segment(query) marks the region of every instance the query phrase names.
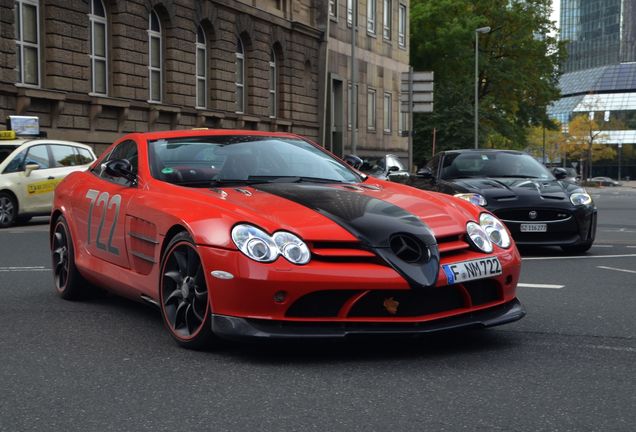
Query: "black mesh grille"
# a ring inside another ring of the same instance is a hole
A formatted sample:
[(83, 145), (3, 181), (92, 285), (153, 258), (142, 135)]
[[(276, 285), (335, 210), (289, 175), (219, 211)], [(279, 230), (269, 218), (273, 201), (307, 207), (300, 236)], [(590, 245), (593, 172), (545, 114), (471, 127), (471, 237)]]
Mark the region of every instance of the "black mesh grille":
[(473, 306), (483, 305), (492, 302), (498, 301), (502, 299), (502, 295), (498, 285), (494, 280), (477, 280), (476, 281), (466, 282), (463, 284), (467, 291), (468, 291), (472, 301)]
[[(357, 302), (350, 312), (349, 317), (415, 317), (466, 307), (462, 294), (454, 287), (444, 287), (442, 288), (434, 288), (418, 291), (395, 291), (387, 290), (370, 292)], [(388, 312), (394, 307), (395, 314)]]
[(311, 293), (304, 296), (297, 300), (287, 311), (286, 315), (289, 317), (311, 317), (315, 318), (324, 317), (337, 317), (339, 312), (346, 301), (360, 291), (353, 290), (331, 290), (327, 291), (320, 291)]
[[(523, 208), (521, 209), (502, 209), (495, 211), (496, 216), (504, 220), (511, 221), (537, 222), (546, 221), (559, 221), (567, 219), (573, 215), (568, 210), (554, 209), (541, 209)], [(531, 218), (530, 212), (535, 212), (535, 218)]]

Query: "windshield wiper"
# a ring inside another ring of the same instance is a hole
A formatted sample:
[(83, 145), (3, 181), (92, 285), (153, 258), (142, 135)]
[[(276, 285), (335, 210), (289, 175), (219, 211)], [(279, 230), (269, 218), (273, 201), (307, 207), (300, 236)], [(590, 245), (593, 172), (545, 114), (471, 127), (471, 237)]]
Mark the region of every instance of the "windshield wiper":
[(493, 175), (488, 177), (499, 178), (530, 178), (534, 179), (539, 178), (538, 176), (524, 175)]
[(313, 183), (345, 183), (341, 180), (315, 177), (301, 176), (262, 176), (249, 176), (247, 181), (258, 181), (262, 183), (300, 183), (304, 182)]

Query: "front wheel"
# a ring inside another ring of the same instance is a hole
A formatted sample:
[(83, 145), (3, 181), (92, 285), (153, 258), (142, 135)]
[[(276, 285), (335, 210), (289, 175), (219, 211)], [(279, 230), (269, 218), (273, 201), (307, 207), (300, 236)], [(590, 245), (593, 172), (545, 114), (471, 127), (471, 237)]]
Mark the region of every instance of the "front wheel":
[(160, 286), (160, 304), (164, 324), (175, 341), (183, 347), (191, 349), (201, 349), (210, 346), (214, 338), (211, 327), (210, 306), (204, 269), (195, 244), (187, 232), (177, 234), (170, 242), (162, 259)]
[(18, 209), (16, 201), (13, 196), (6, 192), (0, 192), (0, 228), (8, 227), (14, 224), (16, 219)]
[(562, 250), (566, 253), (573, 254), (581, 254), (586, 252), (590, 249), (592, 245), (591, 241), (580, 244), (571, 246), (561, 246)]

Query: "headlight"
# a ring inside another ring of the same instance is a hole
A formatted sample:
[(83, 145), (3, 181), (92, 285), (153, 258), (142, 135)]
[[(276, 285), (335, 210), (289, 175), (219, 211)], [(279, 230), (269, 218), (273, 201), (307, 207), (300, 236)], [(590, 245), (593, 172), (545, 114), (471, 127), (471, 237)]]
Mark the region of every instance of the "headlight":
[(298, 237), (291, 233), (283, 231), (279, 231), (273, 235), (273, 239), (278, 248), (279, 252), (289, 261), (295, 264), (306, 264), (310, 259), (310, 253), (306, 244)]
[(510, 236), (505, 226), (499, 219), (488, 213), (482, 213), (480, 216), (480, 224), (492, 242), (503, 248), (508, 248), (511, 244)]
[(571, 201), (573, 205), (588, 205), (592, 203), (592, 199), (590, 195), (588, 193), (584, 192), (576, 192), (571, 195), (570, 196), (570, 201)]
[(475, 193), (460, 193), (454, 195), (455, 197), (460, 198), (469, 202), (476, 205), (483, 206), (487, 205), (487, 201), (486, 200), (482, 195)]
[(266, 232), (254, 226), (246, 224), (239, 224), (232, 229), (231, 236), (233, 241), (240, 251), (250, 258), (260, 262), (272, 262), (280, 255), (284, 256), (287, 260), (295, 264), (306, 264), (310, 259), (311, 255), (307, 246), (300, 238), (291, 233), (283, 231), (276, 232), (273, 236), (269, 236)]
[(481, 225), (471, 221), (467, 223), (467, 233), (470, 239), (475, 246), (479, 249), (484, 252), (489, 253), (493, 251), (493, 246), (491, 241), (488, 235)]

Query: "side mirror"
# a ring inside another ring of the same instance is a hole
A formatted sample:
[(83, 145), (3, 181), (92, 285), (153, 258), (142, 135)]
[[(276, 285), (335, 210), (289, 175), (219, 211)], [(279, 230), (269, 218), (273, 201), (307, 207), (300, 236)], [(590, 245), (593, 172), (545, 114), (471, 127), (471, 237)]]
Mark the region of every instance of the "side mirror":
[(421, 179), (428, 180), (433, 180), (434, 177), (432, 172), (429, 167), (424, 167), (419, 169), (416, 173), (416, 177)]
[(39, 165), (37, 164), (27, 164), (25, 167), (24, 172), (25, 170), (25, 176), (28, 177), (31, 175), (32, 171), (39, 169)]
[(116, 159), (108, 161), (102, 164), (102, 170), (108, 175), (112, 177), (119, 178), (123, 178), (129, 181), (133, 185), (137, 185), (137, 176), (133, 171), (132, 164), (126, 159)]
[(556, 179), (559, 180), (565, 179), (568, 175), (568, 171), (563, 168), (557, 168), (559, 167), (552, 169), (552, 172)]
[(400, 168), (397, 166), (391, 166), (388, 168), (388, 172), (393, 172), (400, 171)]

